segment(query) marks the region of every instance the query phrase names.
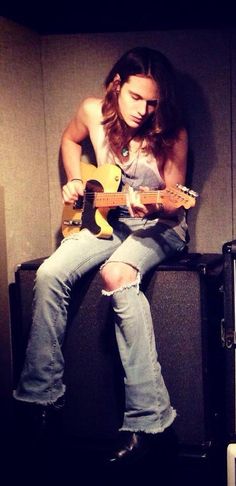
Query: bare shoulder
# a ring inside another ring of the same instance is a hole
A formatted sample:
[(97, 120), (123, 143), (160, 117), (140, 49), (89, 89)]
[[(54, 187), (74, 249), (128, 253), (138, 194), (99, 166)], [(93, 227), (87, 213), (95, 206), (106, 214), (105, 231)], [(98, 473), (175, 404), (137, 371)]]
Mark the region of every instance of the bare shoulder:
[(78, 117), (86, 122), (86, 125), (88, 125), (92, 122), (95, 123), (99, 121), (100, 122), (102, 115), (102, 99), (93, 97), (86, 97), (81, 103), (78, 108), (77, 115)]
[(178, 134), (172, 146), (168, 150), (166, 154), (163, 170), (164, 179), (167, 185), (174, 185), (177, 183), (184, 184), (186, 175), (187, 165), (188, 143), (188, 135), (186, 129), (181, 129)]
[(178, 133), (173, 144), (168, 152), (169, 152), (169, 156), (173, 158), (180, 156), (184, 156), (187, 154), (188, 148), (188, 134), (186, 129), (185, 128), (181, 128)]
[(178, 135), (176, 139), (176, 145), (178, 146), (185, 145), (185, 147), (188, 143), (188, 134), (186, 129), (185, 128), (181, 128), (179, 131)]

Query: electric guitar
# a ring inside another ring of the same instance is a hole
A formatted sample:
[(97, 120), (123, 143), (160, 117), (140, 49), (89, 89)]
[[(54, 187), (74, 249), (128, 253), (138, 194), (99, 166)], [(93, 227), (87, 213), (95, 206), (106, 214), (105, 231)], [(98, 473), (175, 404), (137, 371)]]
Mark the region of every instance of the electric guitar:
[[(87, 163), (81, 162), (81, 174), (85, 187), (84, 195), (78, 198), (78, 201), (74, 204), (64, 204), (62, 218), (62, 234), (65, 237), (72, 233), (80, 231), (84, 228), (88, 229), (99, 238), (110, 238), (112, 234), (113, 230), (107, 221), (107, 216), (110, 209), (120, 205), (127, 205), (129, 202), (129, 191), (125, 192), (117, 192), (121, 181), (121, 171), (118, 166), (110, 164), (105, 164), (99, 167)], [(191, 190), (184, 186), (180, 185), (173, 187), (168, 187), (163, 190), (141, 192), (135, 193), (142, 204), (157, 204), (169, 200), (177, 208), (182, 206), (186, 209), (195, 206), (196, 199), (198, 195), (195, 191)]]

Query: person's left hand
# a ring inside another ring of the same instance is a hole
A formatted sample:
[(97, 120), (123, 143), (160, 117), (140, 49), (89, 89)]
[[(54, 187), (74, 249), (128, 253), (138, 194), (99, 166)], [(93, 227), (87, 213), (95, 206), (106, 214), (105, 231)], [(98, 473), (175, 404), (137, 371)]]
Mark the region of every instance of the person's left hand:
[(156, 204), (149, 204), (143, 205), (141, 202), (140, 196), (139, 192), (147, 192), (150, 190), (149, 187), (145, 186), (140, 186), (139, 190), (138, 192), (134, 191), (132, 187), (129, 187), (128, 196), (127, 206), (131, 216), (133, 217), (140, 218), (144, 217), (158, 210)]

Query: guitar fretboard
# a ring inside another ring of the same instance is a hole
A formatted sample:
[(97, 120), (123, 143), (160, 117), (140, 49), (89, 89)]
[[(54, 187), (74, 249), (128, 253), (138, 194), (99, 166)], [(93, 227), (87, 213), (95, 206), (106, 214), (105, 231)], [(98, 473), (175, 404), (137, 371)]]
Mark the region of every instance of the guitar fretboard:
[[(96, 193), (94, 199), (94, 206), (99, 208), (100, 207), (109, 207), (121, 205), (126, 205), (130, 198), (129, 193), (121, 192), (115, 193)], [(135, 195), (142, 204), (152, 204), (156, 203), (160, 200), (159, 191), (153, 192), (139, 192)]]
[[(142, 204), (156, 204), (160, 202), (166, 198), (170, 201), (177, 207), (183, 206), (187, 208), (195, 205), (195, 199), (194, 195), (188, 194), (182, 190), (178, 188), (166, 188), (166, 189), (158, 191), (137, 192), (135, 195), (136, 200)], [(113, 207), (120, 205), (126, 205), (130, 202), (130, 197), (129, 192), (105, 193), (101, 192), (90, 194), (93, 198), (93, 205), (98, 208)], [(88, 197), (88, 194), (85, 196)]]

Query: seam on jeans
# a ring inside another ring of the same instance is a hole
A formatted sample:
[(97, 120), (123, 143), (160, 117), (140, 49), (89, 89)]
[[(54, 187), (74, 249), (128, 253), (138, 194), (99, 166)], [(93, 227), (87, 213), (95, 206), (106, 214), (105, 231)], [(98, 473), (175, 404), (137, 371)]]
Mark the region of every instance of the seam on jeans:
[[(50, 368), (50, 374), (48, 382), (47, 392), (50, 398), (46, 403), (51, 404), (55, 402), (54, 395), (56, 390), (55, 371), (55, 355), (58, 341), (58, 346), (62, 344), (60, 340), (58, 335), (56, 341), (53, 335), (50, 342), (51, 348), (51, 358), (48, 364)], [(77, 271), (92, 258), (88, 257), (80, 264), (75, 267), (73, 271), (71, 271), (66, 280), (61, 280), (61, 288), (63, 292), (64, 298), (71, 291), (71, 287), (73, 284), (72, 277), (74, 273), (82, 273)], [(53, 317), (51, 321), (51, 326), (53, 330), (53, 334), (57, 336), (56, 323), (59, 312), (61, 301), (58, 291), (54, 296), (54, 300), (56, 307)], [(67, 316), (68, 310), (68, 306), (65, 302), (65, 311)], [(96, 252), (95, 256), (100, 254), (101, 252)], [(65, 391), (64, 388), (62, 395)], [(107, 252), (102, 252), (105, 254)], [(79, 278), (82, 276), (80, 274)], [(63, 333), (65, 333), (65, 328)]]
[[(51, 342), (52, 352), (52, 356), (49, 364), (51, 372), (50, 377), (50, 382), (47, 391), (52, 398), (55, 391), (55, 357), (57, 342), (58, 340), (58, 345), (62, 345), (61, 344), (58, 336), (57, 340), (53, 339)], [(90, 255), (89, 257), (85, 259), (78, 265), (68, 274), (67, 279), (61, 282), (61, 289), (63, 289), (63, 293), (64, 297), (71, 291), (71, 288), (74, 283), (71, 278), (74, 273), (80, 273), (79, 278), (81, 278), (81, 272), (77, 271), (91, 259)], [(60, 307), (60, 297), (57, 292), (54, 298), (56, 304), (57, 302), (57, 309), (54, 313), (54, 317), (52, 320), (51, 324), (53, 328), (55, 334), (57, 334), (55, 325), (59, 311)], [(106, 254), (106, 251), (94, 253), (93, 258), (103, 253)], [(68, 306), (65, 302), (65, 310), (67, 316), (68, 314)], [(55, 403), (53, 399), (48, 402), (51, 403)], [(64, 328), (64, 334), (66, 331)], [(88, 272), (86, 270), (85, 274)]]
[[(160, 390), (158, 384), (158, 378), (163, 379), (161, 372), (161, 369), (157, 354), (157, 351), (155, 342), (153, 323), (152, 317), (151, 322), (152, 329), (150, 329), (150, 326), (146, 324), (144, 327), (144, 331), (147, 337), (147, 341), (149, 348), (150, 364), (151, 362), (153, 373), (153, 384), (156, 390), (157, 402), (159, 418), (158, 419), (159, 426), (161, 429), (161, 423), (164, 417), (166, 412), (169, 408), (166, 411), (160, 412)], [(143, 316), (144, 322), (149, 323), (149, 316), (146, 317), (145, 306), (141, 305), (141, 312)], [(147, 299), (143, 292), (140, 294), (140, 298)], [(160, 377), (158, 371), (158, 367), (160, 367)], [(154, 341), (152, 344), (152, 338)], [(154, 344), (154, 349), (152, 348)], [(164, 385), (165, 387), (165, 382)]]

